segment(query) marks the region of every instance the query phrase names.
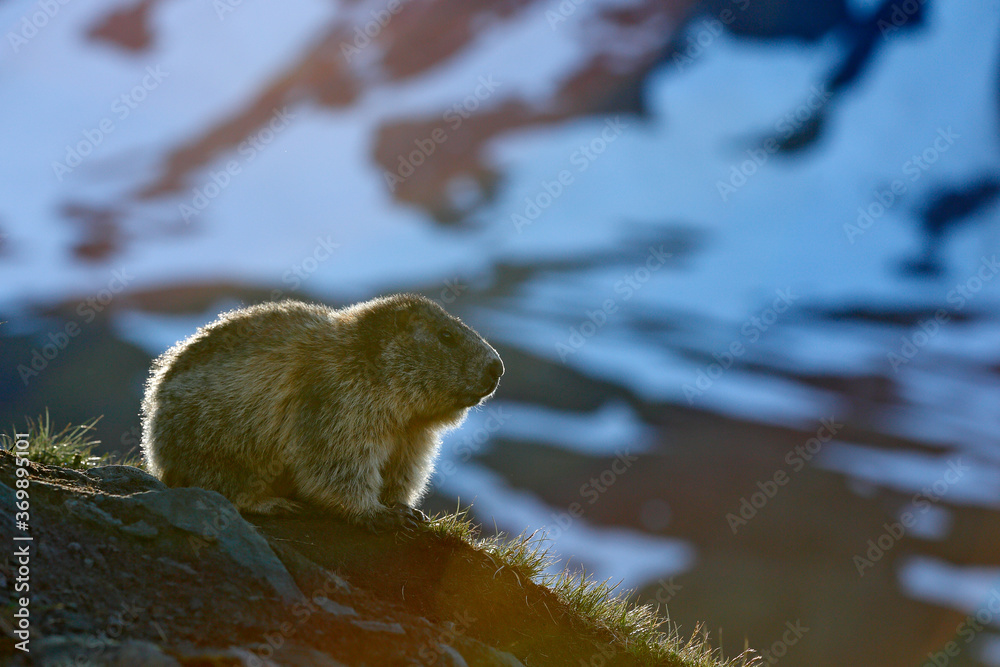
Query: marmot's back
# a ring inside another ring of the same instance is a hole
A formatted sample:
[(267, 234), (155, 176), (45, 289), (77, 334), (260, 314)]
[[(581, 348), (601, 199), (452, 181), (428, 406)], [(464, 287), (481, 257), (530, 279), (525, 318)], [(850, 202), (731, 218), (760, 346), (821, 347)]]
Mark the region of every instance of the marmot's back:
[(407, 506), (419, 500), (431, 471), (440, 432), (461, 422), (468, 408), (492, 394), (504, 369), (498, 355), (479, 335), (423, 296), (397, 295), (338, 310), (289, 301), (229, 312), (172, 348), (155, 361), (143, 404), (144, 420), (143, 447), (150, 468), (169, 485), (197, 485), (224, 493), (243, 511), (267, 513), (293, 507), (298, 499), (342, 510), (355, 519), (371, 522), (394, 506)]
[[(193, 455), (203, 460), (218, 456), (239, 457), (275, 455), (276, 427), (283, 420), (275, 412), (287, 408), (287, 399), (282, 399), (310, 359), (302, 343), (314, 336), (326, 334), (322, 329), (336, 327), (330, 319), (306, 304), (288, 302), (272, 308), (260, 307), (227, 313), (186, 340), (176, 345), (155, 361), (144, 404), (144, 414), (157, 416), (144, 431), (144, 449), (151, 469), (173, 485), (193, 483), (189, 458)], [(199, 443), (214, 443), (203, 448)]]

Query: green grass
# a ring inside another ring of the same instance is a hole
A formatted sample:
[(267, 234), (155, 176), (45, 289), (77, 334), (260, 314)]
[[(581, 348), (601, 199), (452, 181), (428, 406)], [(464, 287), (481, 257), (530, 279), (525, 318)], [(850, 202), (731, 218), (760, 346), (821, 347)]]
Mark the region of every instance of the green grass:
[(690, 638), (683, 639), (653, 604), (637, 604), (631, 591), (618, 591), (618, 585), (607, 581), (597, 581), (585, 574), (577, 574), (566, 570), (554, 575), (547, 571), (554, 561), (544, 535), (524, 534), (512, 538), (499, 533), (481, 540), (477, 528), (468, 517), (468, 508), (454, 513), (435, 516), (427, 528), (437, 535), (456, 537), (476, 547), (516, 573), (550, 589), (575, 613), (587, 623), (610, 635), (614, 644), (622, 648), (643, 665), (670, 665), (689, 667), (748, 667), (760, 664), (760, 658), (748, 650), (733, 659), (724, 659), (719, 649), (713, 649), (703, 628), (697, 628)]
[[(47, 409), (44, 416), (39, 416), (36, 421), (27, 417), (27, 429), (15, 431), (12, 427), (12, 433), (27, 432), (29, 445), (26, 458), (37, 463), (57, 466), (79, 470), (84, 470), (97, 466), (115, 463), (140, 467), (139, 458), (132, 456), (116, 457), (110, 454), (95, 454), (94, 449), (101, 442), (93, 437), (93, 432), (100, 417), (81, 425), (75, 426), (67, 425), (57, 431), (53, 426)], [(12, 449), (14, 444), (12, 436), (7, 434), (0, 434), (3, 448)]]

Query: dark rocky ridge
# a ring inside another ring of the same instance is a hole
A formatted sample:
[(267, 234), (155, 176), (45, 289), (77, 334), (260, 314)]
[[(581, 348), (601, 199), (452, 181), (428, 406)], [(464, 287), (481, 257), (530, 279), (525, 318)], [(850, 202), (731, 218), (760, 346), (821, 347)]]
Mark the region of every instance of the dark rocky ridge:
[[(244, 520), (221, 494), (196, 488), (169, 489), (145, 472), (128, 466), (104, 466), (83, 472), (30, 463), (30, 655), (11, 648), (15, 641), (3, 643), (2, 664), (185, 665), (575, 665), (599, 655), (607, 665), (637, 664), (608, 645), (608, 636), (587, 625), (553, 594), (461, 540), (425, 532), (372, 535), (320, 514), (261, 519), (256, 527)], [(14, 512), (16, 463), (14, 454), (0, 450), (0, 533), (5, 544), (15, 544)], [(10, 554), (0, 564), (2, 603), (9, 612), (0, 620), (0, 631), (13, 639), (14, 584), (18, 565)]]

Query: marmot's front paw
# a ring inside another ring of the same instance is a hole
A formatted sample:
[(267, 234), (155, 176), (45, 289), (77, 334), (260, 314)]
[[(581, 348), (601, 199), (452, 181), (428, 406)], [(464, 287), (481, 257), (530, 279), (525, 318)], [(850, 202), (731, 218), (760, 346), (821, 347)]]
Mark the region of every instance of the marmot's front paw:
[(361, 520), (361, 525), (372, 532), (382, 532), (406, 530), (407, 531), (416, 529), (420, 524), (427, 521), (427, 517), (421, 511), (405, 505), (395, 505), (375, 513)]
[(394, 504), (389, 506), (390, 511), (408, 516), (415, 524), (426, 523), (430, 520), (428, 516), (420, 510), (409, 506), (405, 504)]

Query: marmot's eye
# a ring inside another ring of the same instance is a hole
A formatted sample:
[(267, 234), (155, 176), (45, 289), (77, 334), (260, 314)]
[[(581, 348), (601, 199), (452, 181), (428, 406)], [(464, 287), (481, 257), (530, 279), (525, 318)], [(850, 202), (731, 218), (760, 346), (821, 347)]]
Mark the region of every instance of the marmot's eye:
[(450, 331), (446, 329), (441, 329), (438, 334), (439, 340), (445, 345), (449, 347), (453, 347), (457, 344), (458, 340), (456, 336)]

